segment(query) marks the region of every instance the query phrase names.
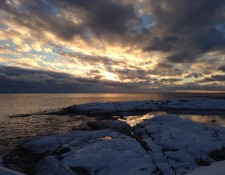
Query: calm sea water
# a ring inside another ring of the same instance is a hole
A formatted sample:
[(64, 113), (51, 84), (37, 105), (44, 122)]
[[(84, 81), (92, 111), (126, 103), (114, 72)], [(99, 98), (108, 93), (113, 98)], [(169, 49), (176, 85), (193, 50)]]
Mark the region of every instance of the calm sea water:
[(92, 102), (120, 101), (144, 100), (164, 100), (177, 98), (188, 97), (216, 97), (225, 98), (225, 94), (189, 94), (191, 93), (185, 94), (180, 93), (176, 94), (161, 94), (157, 93), (149, 94), (120, 94), (98, 93), (84, 93), (80, 94), (78, 93), (76, 94), (0, 94), (0, 117), (11, 115), (31, 113), (35, 112), (55, 109), (67, 107), (74, 104), (78, 104)]
[[(83, 122), (87, 121), (94, 120), (94, 118), (88, 118), (85, 116), (39, 116), (33, 115), (29, 117), (19, 117), (9, 118), (10, 115), (33, 113), (36, 112), (63, 108), (74, 104), (78, 104), (92, 102), (120, 101), (143, 100), (162, 100), (178, 98), (185, 97), (208, 97), (225, 98), (225, 94), (0, 94), (0, 154), (1, 154), (12, 148), (27, 139), (37, 136), (45, 135), (68, 132), (79, 125)], [(209, 121), (213, 118), (218, 118), (218, 121), (225, 126), (225, 120), (223, 120), (223, 116), (208, 116), (206, 119), (206, 116), (180, 116), (183, 117), (193, 119), (200, 121)], [(146, 118), (150, 118), (154, 114), (150, 114), (143, 116), (131, 116), (131, 122), (134, 123)]]

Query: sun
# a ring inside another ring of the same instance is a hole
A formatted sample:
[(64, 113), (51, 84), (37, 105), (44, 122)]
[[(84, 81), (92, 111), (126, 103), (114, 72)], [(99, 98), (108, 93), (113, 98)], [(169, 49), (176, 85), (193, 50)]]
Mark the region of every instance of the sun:
[(117, 81), (118, 79), (117, 75), (114, 74), (109, 72), (105, 72), (104, 75), (107, 80)]

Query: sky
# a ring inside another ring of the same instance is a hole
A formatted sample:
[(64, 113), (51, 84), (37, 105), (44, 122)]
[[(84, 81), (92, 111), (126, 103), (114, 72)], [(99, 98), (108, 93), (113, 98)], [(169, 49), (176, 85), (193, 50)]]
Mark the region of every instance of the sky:
[(220, 0), (0, 0), (0, 93), (21, 92), (149, 92), (225, 92), (225, 0)]

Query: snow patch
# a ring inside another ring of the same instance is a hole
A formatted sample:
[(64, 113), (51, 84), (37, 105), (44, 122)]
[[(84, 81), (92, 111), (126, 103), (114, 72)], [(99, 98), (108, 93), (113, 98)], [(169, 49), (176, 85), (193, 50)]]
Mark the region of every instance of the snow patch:
[(62, 174), (68, 175), (75, 174), (79, 174), (80, 170), (86, 172), (86, 174), (112, 175), (119, 174), (117, 175), (134, 174), (141, 175), (152, 174), (152, 172), (155, 168), (150, 157), (136, 140), (132, 138), (111, 130), (100, 130), (98, 131), (75, 131), (71, 133), (61, 135), (61, 139), (59, 136), (49, 136), (30, 141), (23, 145), (23, 149), (31, 151), (37, 154), (46, 154), (43, 159), (37, 163), (36, 167), (35, 167), (38, 172), (37, 175), (50, 174), (55, 174), (53, 175)]
[(10, 170), (6, 168), (2, 167), (0, 167), (0, 175), (24, 175), (24, 174)]
[(216, 162), (212, 164), (209, 166), (202, 167), (198, 168), (191, 172), (186, 174), (187, 175), (224, 175), (225, 173), (225, 161), (219, 161), (221, 162)]

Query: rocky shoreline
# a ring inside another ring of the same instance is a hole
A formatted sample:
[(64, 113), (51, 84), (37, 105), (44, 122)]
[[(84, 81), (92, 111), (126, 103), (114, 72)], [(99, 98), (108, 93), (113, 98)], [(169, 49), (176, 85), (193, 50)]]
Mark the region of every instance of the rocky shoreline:
[(151, 119), (145, 121), (133, 127), (131, 127), (125, 123), (118, 121), (103, 121), (87, 124), (86, 128), (69, 133), (60, 135), (48, 136), (33, 139), (23, 144), (9, 155), (3, 158), (5, 165), (9, 167), (20, 167), (22, 171), (28, 174), (38, 174), (36, 175), (53, 174), (55, 175), (60, 174), (76, 175), (83, 174), (97, 174), (101, 175), (112, 174), (134, 174), (147, 175), (151, 174), (158, 175), (181, 175), (189, 172), (201, 166), (209, 165), (217, 161), (225, 160), (225, 128), (219, 127), (211, 127), (178, 118), (176, 116), (167, 115), (163, 116), (157, 116)]
[[(179, 118), (173, 115), (160, 115), (146, 120), (132, 127), (123, 121), (108, 119), (110, 120), (101, 120), (84, 124), (72, 132), (64, 134), (48, 136), (32, 139), (24, 143), (19, 147), (3, 157), (3, 162), (6, 167), (14, 169), (27, 174), (44, 175), (48, 174), (61, 175), (123, 175), (181, 175), (197, 171), (199, 175), (206, 170), (194, 170), (202, 166), (207, 166), (212, 164), (212, 167), (219, 166), (215, 163), (225, 160), (225, 128), (217, 126), (208, 126)], [(70, 111), (77, 113), (85, 112), (91, 114), (96, 110), (96, 114), (101, 114), (134, 111), (141, 111), (152, 109), (165, 109), (192, 110), (225, 111), (225, 100), (219, 99), (207, 99), (199, 98), (197, 99), (183, 99), (164, 102), (160, 101), (160, 105), (154, 106), (156, 102), (152, 101), (138, 102), (102, 103), (95, 103), (79, 105), (69, 107)], [(4, 171), (0, 168), (0, 174)]]

